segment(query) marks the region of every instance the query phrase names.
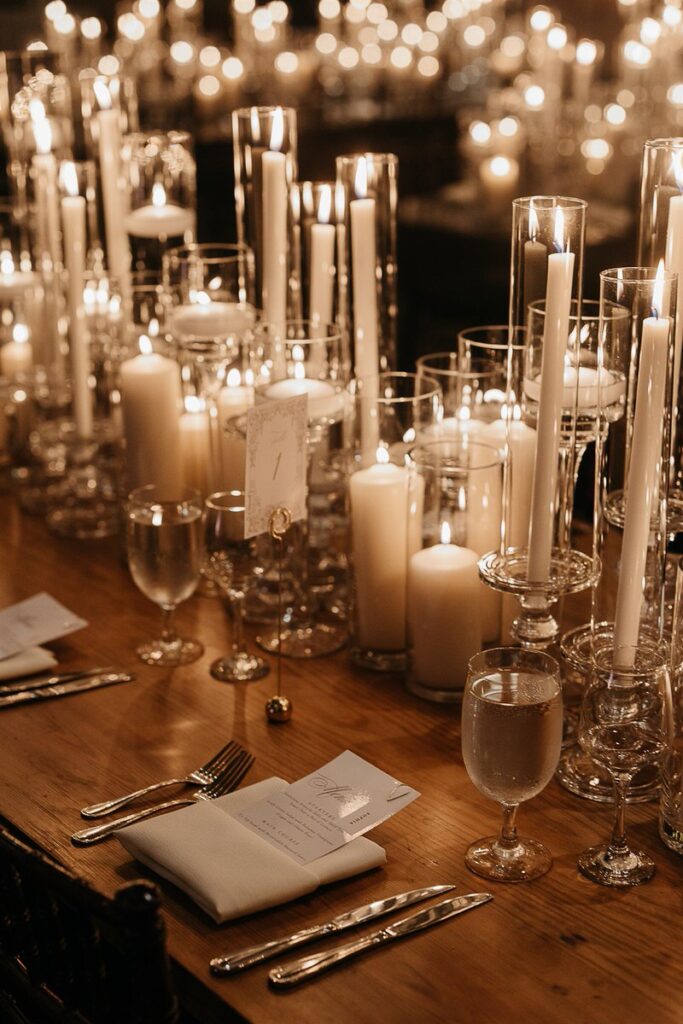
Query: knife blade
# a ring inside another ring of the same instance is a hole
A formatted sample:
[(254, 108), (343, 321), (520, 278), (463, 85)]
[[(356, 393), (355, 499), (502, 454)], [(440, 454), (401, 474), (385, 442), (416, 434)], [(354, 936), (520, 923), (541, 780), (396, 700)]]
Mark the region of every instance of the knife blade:
[(347, 929), (390, 913), (395, 910), (453, 890), (455, 885), (440, 884), (410, 891), (385, 899), (372, 902), (341, 914), (324, 923), (307, 928), (280, 939), (274, 940), (243, 949), (231, 954), (214, 958), (209, 962), (213, 974), (232, 974), (270, 958), (292, 948)]
[(130, 673), (108, 673), (108, 674), (85, 678), (55, 685), (26, 690), (0, 696), (0, 709), (29, 702), (61, 697), (134, 680), (135, 676)]
[(306, 956), (287, 964), (274, 967), (269, 973), (270, 982), (277, 986), (290, 986), (310, 978), (349, 958), (398, 938), (406, 936), (444, 921), (454, 916), (479, 906), (493, 898), (491, 893), (474, 893), (442, 901), (434, 906), (418, 912), (393, 923), (362, 938), (322, 953)]
[(37, 678), (16, 680), (5, 684), (0, 684), (0, 696), (42, 688), (85, 678), (97, 676), (115, 671), (113, 666), (106, 666), (59, 673), (49, 676), (43, 675)]

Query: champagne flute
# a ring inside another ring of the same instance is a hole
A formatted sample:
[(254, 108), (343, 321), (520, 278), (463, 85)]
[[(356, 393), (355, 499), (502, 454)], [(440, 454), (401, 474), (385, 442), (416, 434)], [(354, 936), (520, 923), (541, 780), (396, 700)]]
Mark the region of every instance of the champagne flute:
[(206, 556), (203, 569), (206, 576), (214, 582), (229, 599), (233, 616), (232, 649), (231, 654), (215, 661), (210, 668), (211, 676), (223, 682), (236, 682), (258, 680), (270, 672), (267, 662), (259, 656), (248, 652), (244, 635), (244, 605), (253, 566), (253, 545), (251, 539), (245, 539), (245, 497), (242, 491), (233, 490), (226, 492), (217, 492), (209, 496), (205, 503), (205, 540)]
[(672, 709), (667, 645), (658, 641), (641, 638), (638, 648), (621, 648), (618, 660), (611, 640), (594, 649), (592, 675), (583, 697), (579, 729), (579, 741), (584, 751), (611, 776), (614, 787), (615, 819), (609, 842), (585, 850), (579, 857), (578, 867), (585, 876), (602, 885), (616, 887), (628, 887), (650, 881), (656, 866), (647, 853), (630, 847), (625, 830), (625, 807), (630, 779), (641, 769), (658, 765), (665, 753), (667, 733)]
[(134, 581), (143, 594), (163, 609), (163, 625), (161, 637), (137, 647), (137, 655), (145, 662), (152, 665), (171, 666), (192, 663), (203, 654), (203, 646), (196, 640), (181, 638), (173, 626), (173, 614), (177, 605), (191, 596), (198, 585), (202, 560), (202, 499), (197, 491), (186, 491), (176, 500), (169, 500), (167, 494), (153, 484), (136, 489), (129, 495), (127, 510), (127, 537), (129, 568)]
[(475, 841), (467, 850), (465, 861), (469, 869), (485, 878), (502, 881), (520, 881), (534, 879), (545, 873), (553, 863), (550, 852), (538, 841), (518, 836), (515, 821), (518, 805), (540, 793), (552, 778), (560, 756), (562, 733), (562, 706), (559, 664), (547, 654), (515, 648), (494, 648), (475, 655), (469, 663), (462, 710), (462, 755), (470, 778), (483, 794), (501, 803), (503, 811), (502, 834)]

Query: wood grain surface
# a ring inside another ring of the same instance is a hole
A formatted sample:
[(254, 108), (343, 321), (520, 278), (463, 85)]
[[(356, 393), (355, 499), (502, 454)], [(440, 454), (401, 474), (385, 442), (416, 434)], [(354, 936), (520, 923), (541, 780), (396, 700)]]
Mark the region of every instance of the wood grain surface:
[[(459, 893), (488, 888), (464, 867), (463, 854), (470, 841), (498, 830), (499, 811), (470, 784), (460, 754), (458, 707), (430, 705), (405, 692), (400, 678), (363, 673), (351, 667), (345, 652), (328, 659), (285, 662), (285, 691), (294, 702), (294, 718), (287, 725), (268, 725), (263, 704), (274, 691), (274, 675), (256, 683), (233, 686), (216, 683), (208, 674), (209, 663), (228, 648), (227, 619), (220, 601), (196, 596), (179, 609), (178, 626), (205, 643), (206, 655), (194, 665), (170, 671), (145, 667), (135, 659), (134, 646), (157, 632), (159, 611), (132, 585), (116, 542), (75, 542), (51, 537), (40, 520), (22, 516), (8, 498), (0, 498), (0, 607), (45, 589), (91, 623), (87, 628), (53, 645), (62, 668), (112, 663), (139, 673), (134, 683), (61, 700), (0, 711), (0, 815), (106, 894), (131, 877), (154, 877), (129, 857), (115, 839), (85, 850), (72, 847), (68, 836), (81, 825), (79, 807), (194, 768), (231, 736), (246, 746), (258, 758), (247, 783), (276, 774), (294, 781), (348, 747), (419, 790), (422, 797), (371, 834), (387, 850), (387, 867), (321, 890), (295, 903), (218, 927), (184, 896), (161, 880), (170, 949), (182, 997), (197, 1018), (210, 1024), (241, 1018), (261, 1024), (284, 1016), (301, 1024), (462, 1022), (542, 1021), (548, 1024), (656, 1021), (665, 1024), (681, 1021), (681, 860), (663, 846), (657, 836), (655, 803), (628, 809), (631, 834), (657, 861), (657, 874), (651, 884), (622, 893), (601, 888), (579, 876), (575, 860), (582, 849), (608, 835), (611, 809), (575, 799), (554, 782), (519, 813), (520, 831), (543, 840), (555, 855), (552, 872), (534, 883), (517, 885), (488, 884), (496, 899), (485, 907), (377, 952), (288, 993), (270, 990), (265, 965), (234, 978), (212, 979), (207, 968), (210, 957), (320, 921), (355, 905), (429, 883), (455, 882)], [(566, 618), (579, 622), (581, 609), (576, 602)]]

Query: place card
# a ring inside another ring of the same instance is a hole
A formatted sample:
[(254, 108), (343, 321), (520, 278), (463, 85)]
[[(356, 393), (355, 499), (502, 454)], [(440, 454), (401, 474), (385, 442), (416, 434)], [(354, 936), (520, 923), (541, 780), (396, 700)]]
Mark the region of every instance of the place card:
[(86, 620), (79, 618), (47, 593), (43, 592), (0, 611), (0, 659), (9, 657), (28, 648), (63, 637), (88, 625)]
[(409, 804), (420, 795), (416, 790), (400, 782), (348, 750), (324, 766), (289, 786), (285, 790), (249, 807), (236, 816), (246, 827), (303, 865), (342, 846), (373, 828)]
[(306, 513), (306, 501), (308, 396), (304, 394), (278, 401), (268, 401), (249, 409), (246, 418), (245, 530), (246, 539), (269, 531), (270, 517), (275, 508), (285, 508), (290, 512), (292, 522), (303, 519)]

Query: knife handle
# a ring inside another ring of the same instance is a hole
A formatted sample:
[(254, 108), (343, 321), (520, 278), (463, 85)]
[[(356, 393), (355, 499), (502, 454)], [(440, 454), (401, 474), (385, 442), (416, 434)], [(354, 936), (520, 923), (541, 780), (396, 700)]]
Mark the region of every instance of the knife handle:
[(349, 958), (359, 954), (387, 940), (391, 936), (384, 931), (377, 931), (365, 937), (353, 941), (325, 952), (303, 957), (288, 964), (275, 967), (268, 973), (272, 984), (286, 986), (293, 985), (310, 978)]
[(333, 933), (337, 930), (329, 924), (323, 924), (310, 927), (279, 940), (274, 940), (240, 950), (233, 954), (214, 958), (210, 962), (211, 973), (220, 974), (229, 974), (234, 973), (298, 946)]

